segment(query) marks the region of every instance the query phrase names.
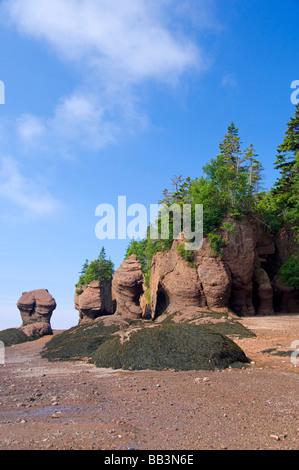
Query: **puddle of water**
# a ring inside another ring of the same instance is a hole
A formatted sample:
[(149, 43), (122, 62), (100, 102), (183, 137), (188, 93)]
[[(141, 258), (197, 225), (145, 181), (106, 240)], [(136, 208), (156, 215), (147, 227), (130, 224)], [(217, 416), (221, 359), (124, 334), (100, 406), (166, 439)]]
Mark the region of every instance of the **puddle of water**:
[(69, 407), (55, 407), (55, 409), (53, 409), (53, 406), (49, 406), (51, 407), (46, 407), (41, 409), (30, 412), (22, 415), (22, 417), (32, 417), (45, 416), (50, 414), (52, 415), (58, 412), (69, 411), (72, 409)]
[[(84, 407), (56, 407), (50, 406), (34, 410), (28, 411), (25, 414), (23, 410), (17, 411), (5, 411), (7, 412), (1, 411), (0, 413), (0, 417), (11, 417), (22, 418), (41, 417), (50, 415), (54, 415), (59, 412), (72, 412), (77, 414), (77, 418), (80, 413), (85, 413), (90, 411), (94, 411), (97, 409), (106, 409), (110, 404), (108, 400), (101, 404), (96, 406)], [(61, 419), (66, 419), (66, 416), (61, 416)], [(76, 419), (74, 415), (72, 418)], [(60, 417), (59, 415), (56, 417)], [(88, 421), (88, 419), (85, 420)]]

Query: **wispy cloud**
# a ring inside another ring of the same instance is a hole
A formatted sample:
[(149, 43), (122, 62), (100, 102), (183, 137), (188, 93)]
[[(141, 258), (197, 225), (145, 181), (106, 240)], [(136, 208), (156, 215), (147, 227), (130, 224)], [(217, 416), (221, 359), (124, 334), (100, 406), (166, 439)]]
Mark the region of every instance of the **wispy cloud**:
[(146, 128), (149, 122), (142, 94), (144, 84), (162, 84), (167, 88), (177, 87), (183, 75), (193, 72), (200, 73), (206, 70), (208, 62), (205, 55), (190, 31), (212, 27), (211, 0), (183, 0), (179, 3), (175, 0), (150, 1), (146, 0), (38, 0), (3, 0), (0, 6), (0, 16), (21, 34), (32, 38), (46, 45), (63, 62), (71, 65), (77, 77), (77, 85), (53, 104), (52, 112), (47, 115), (36, 115), (29, 110), (21, 116), (10, 116), (0, 122), (0, 138), (5, 145), (7, 154), (13, 154), (15, 158), (0, 158), (0, 197), (22, 208), (26, 215), (35, 216), (54, 213), (60, 205), (42, 185), (23, 175), (16, 159), (25, 156), (32, 162), (35, 156), (54, 156), (56, 165), (58, 155), (70, 160), (79, 158), (83, 151), (95, 151)]
[[(2, 10), (8, 17), (11, 23), (20, 33), (34, 38), (47, 44), (58, 56), (61, 60), (72, 64), (79, 76), (77, 89), (73, 90), (54, 105), (52, 116), (41, 117), (24, 115), (19, 123), (19, 136), (28, 143), (51, 141), (51, 148), (62, 149), (67, 154), (66, 148), (71, 148), (75, 140), (97, 150), (108, 144), (115, 142), (122, 136), (144, 128), (148, 120), (139, 98), (139, 86), (145, 83), (162, 83), (172, 87), (178, 84), (183, 74), (195, 70), (199, 73), (207, 68), (205, 56), (197, 43), (188, 38), (186, 31), (186, 21), (190, 21), (191, 15), (185, 3), (184, 13), (178, 9), (176, 0), (162, 0), (156, 3), (145, 0), (43, 0), (4, 0)], [(201, 18), (207, 9), (207, 0), (198, 0), (195, 5), (193, 1), (193, 17)], [(198, 27), (204, 27), (202, 21)]]
[(22, 175), (16, 162), (12, 157), (2, 157), (0, 160), (0, 198), (5, 200), (22, 209), (24, 213), (27, 217), (45, 216), (54, 214), (58, 211), (60, 204), (48, 191), (46, 188), (29, 178)]
[(93, 69), (101, 78), (108, 78), (114, 82), (134, 83), (147, 79), (155, 79), (171, 82), (190, 67), (200, 66), (200, 56), (198, 46), (182, 35), (177, 35), (172, 31), (164, 14), (164, 8), (167, 3), (168, 15), (174, 2), (150, 2), (146, 0), (41, 0), (9, 0), (4, 3), (10, 17), (20, 32), (46, 41), (63, 58), (81, 65), (85, 63), (89, 69)]
[(29, 143), (36, 138), (41, 136), (44, 133), (45, 129), (40, 119), (34, 115), (28, 114), (23, 114), (17, 121), (17, 130), (22, 140)]

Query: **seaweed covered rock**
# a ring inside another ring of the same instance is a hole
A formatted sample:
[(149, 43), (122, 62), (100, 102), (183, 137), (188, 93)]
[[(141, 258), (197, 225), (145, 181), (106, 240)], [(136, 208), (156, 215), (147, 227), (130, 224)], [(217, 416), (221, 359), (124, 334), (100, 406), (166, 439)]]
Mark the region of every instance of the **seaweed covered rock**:
[(140, 299), (144, 291), (143, 283), (144, 281), (144, 277), (141, 265), (137, 258), (137, 256), (133, 254), (121, 264), (119, 268), (115, 273), (113, 277), (112, 286), (113, 295), (116, 302), (116, 314), (120, 315), (125, 318), (137, 319), (142, 317), (143, 312), (140, 303)]
[(51, 361), (63, 361), (89, 359), (97, 348), (104, 342), (111, 338), (113, 334), (121, 330), (127, 329), (129, 325), (125, 320), (118, 316), (112, 315), (101, 317), (89, 323), (83, 323), (68, 330), (56, 335), (46, 344), (42, 354), (44, 357)]
[(23, 293), (17, 304), (17, 306), (20, 311), (23, 323), (22, 324), (21, 329), (27, 336), (27, 337), (36, 339), (43, 336), (53, 334), (50, 322), (53, 312), (56, 308), (56, 301), (46, 289), (40, 289)]
[(96, 366), (118, 369), (135, 370), (143, 370), (147, 369), (156, 370), (172, 369), (177, 370), (207, 370), (222, 369), (232, 366), (247, 364), (248, 360), (243, 352), (233, 341), (222, 335), (211, 331), (207, 327), (187, 324), (177, 325), (161, 325), (150, 328), (145, 328), (133, 331), (124, 338), (116, 337), (103, 343), (94, 353), (91, 360)]
[(255, 337), (255, 334), (238, 321), (238, 317), (229, 313), (225, 314), (222, 312), (212, 312), (202, 308), (187, 307), (170, 315), (167, 312), (156, 319), (156, 323), (165, 324), (181, 324), (186, 323), (194, 325), (205, 326), (209, 328), (209, 330), (222, 334), (231, 338), (235, 337), (240, 338), (248, 338)]
[(9, 347), (15, 345), (24, 343), (30, 341), (29, 337), (19, 328), (11, 328), (4, 330), (0, 331), (0, 341), (4, 342), (5, 347)]
[(95, 281), (86, 286), (82, 286), (76, 289), (75, 296), (75, 307), (79, 312), (79, 323), (83, 323), (89, 321), (94, 320), (99, 317), (114, 314), (115, 310), (115, 303), (112, 298), (112, 287), (110, 279), (109, 281)]

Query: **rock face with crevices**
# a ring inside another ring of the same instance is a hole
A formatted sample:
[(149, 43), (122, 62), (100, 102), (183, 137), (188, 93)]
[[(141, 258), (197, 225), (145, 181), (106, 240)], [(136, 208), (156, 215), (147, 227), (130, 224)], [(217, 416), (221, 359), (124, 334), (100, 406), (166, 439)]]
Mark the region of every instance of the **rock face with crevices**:
[(179, 254), (177, 248), (181, 241), (175, 240), (172, 246), (171, 250), (161, 253), (157, 253), (154, 257), (152, 262), (150, 287), (152, 319), (156, 318), (167, 309), (171, 314), (188, 306), (203, 307), (207, 305), (206, 300), (200, 280), (196, 269), (188, 265)]
[(23, 293), (18, 302), (17, 301), (17, 306), (20, 311), (23, 323), (22, 322), (21, 330), (29, 337), (40, 337), (53, 334), (50, 322), (53, 312), (56, 308), (56, 301), (46, 289), (40, 289)]
[(79, 322), (81, 323), (91, 321), (103, 316), (115, 314), (115, 303), (112, 297), (112, 282), (108, 280), (103, 282), (95, 281), (86, 286), (82, 286), (78, 289), (76, 289), (74, 301), (75, 303), (75, 307), (79, 312)]
[(231, 274), (231, 286), (230, 305), (233, 311), (241, 315), (255, 315), (255, 310), (253, 304), (253, 278), (255, 263), (255, 253), (258, 237), (258, 224), (256, 220), (250, 217), (245, 217), (240, 221), (236, 222), (230, 218), (226, 218), (224, 222), (231, 224), (234, 228), (233, 232), (226, 231), (224, 237), (227, 244), (223, 251), (223, 261)]

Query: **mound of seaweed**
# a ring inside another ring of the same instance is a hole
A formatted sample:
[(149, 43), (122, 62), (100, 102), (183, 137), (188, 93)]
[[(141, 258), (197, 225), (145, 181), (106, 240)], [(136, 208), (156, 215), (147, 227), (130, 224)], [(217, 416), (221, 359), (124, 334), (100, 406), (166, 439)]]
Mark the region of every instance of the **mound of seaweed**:
[(6, 330), (0, 331), (0, 342), (1, 340), (4, 344), (6, 348), (7, 347), (14, 345), (20, 344), (31, 341), (33, 340), (27, 336), (23, 331), (17, 328), (12, 328)]
[(197, 312), (196, 309), (190, 309), (190, 311), (182, 317), (182, 312), (176, 312), (170, 315), (164, 315), (159, 318), (157, 323), (164, 324), (180, 324), (184, 323), (207, 326), (211, 330), (226, 336), (244, 338), (249, 338), (257, 336), (253, 332), (240, 323), (236, 318), (230, 318), (222, 313), (208, 312)]
[(113, 334), (120, 330), (128, 328), (129, 324), (118, 316), (104, 316), (92, 322), (81, 324), (53, 337), (45, 346), (44, 350), (42, 352), (42, 356), (46, 358), (50, 361), (57, 361), (80, 360), (87, 358), (90, 358), (100, 345), (111, 338)]
[(104, 342), (95, 352), (90, 361), (98, 367), (131, 370), (143, 370), (147, 369), (156, 370), (172, 369), (177, 370), (205, 370), (224, 369), (228, 367), (241, 367), (248, 362), (244, 352), (230, 339), (203, 326), (191, 324), (168, 324), (132, 331), (128, 338), (124, 341), (118, 336)]
[(228, 321), (226, 322), (221, 322), (213, 324), (207, 325), (208, 328), (215, 332), (226, 336), (230, 336), (242, 338), (249, 338), (257, 336), (250, 330), (240, 323), (236, 321)]

